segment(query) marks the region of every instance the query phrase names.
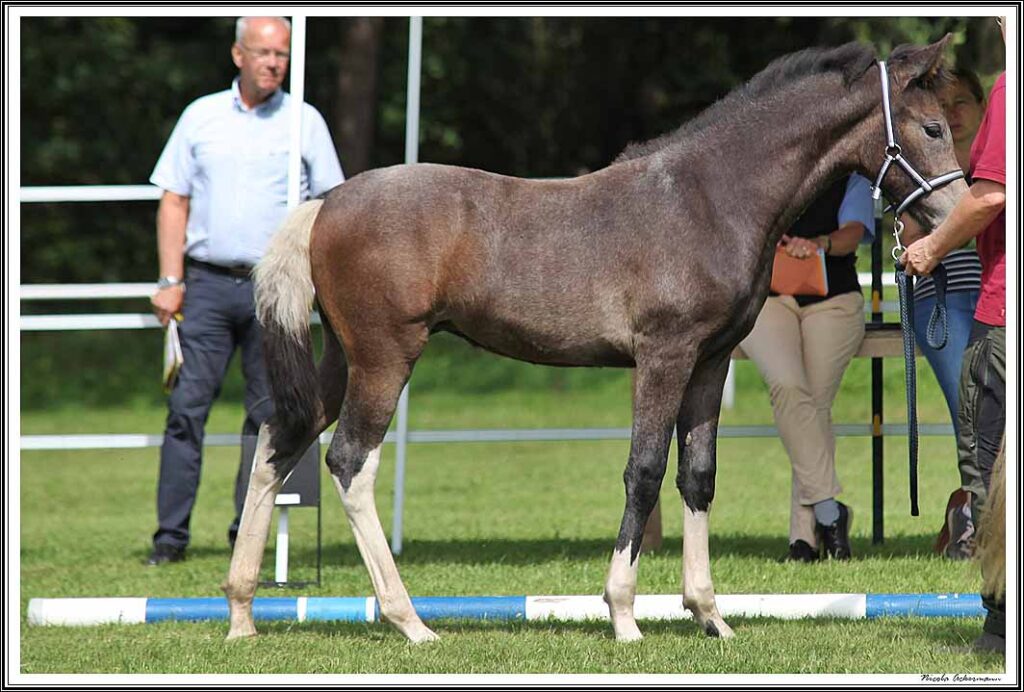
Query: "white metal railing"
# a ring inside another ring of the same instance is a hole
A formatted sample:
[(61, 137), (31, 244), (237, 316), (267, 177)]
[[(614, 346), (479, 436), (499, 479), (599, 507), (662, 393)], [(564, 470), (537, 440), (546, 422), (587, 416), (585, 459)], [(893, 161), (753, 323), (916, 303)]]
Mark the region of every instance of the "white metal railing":
[(159, 200), (163, 191), (158, 187), (151, 185), (79, 185), (77, 186), (30, 186), (20, 188), (20, 202), (25, 203), (92, 202), (151, 201)]
[[(408, 431), (407, 436), (408, 443), (525, 442), (630, 440), (631, 427), (615, 428), (575, 428), (430, 430)], [(59, 435), (23, 435), (20, 439), (20, 449), (34, 451), (106, 449), (139, 449), (159, 447), (163, 440), (163, 435), (131, 434), (63, 434)], [(719, 438), (775, 438), (779, 434), (774, 425), (747, 425), (743, 426), (723, 426), (719, 428)], [(836, 437), (869, 437), (873, 433), (869, 424), (835, 424), (833, 428)], [(236, 434), (209, 434), (204, 437), (204, 446), (239, 446), (242, 438)], [(952, 424), (920, 424), (918, 433), (923, 436), (953, 435)], [(907, 435), (907, 426), (903, 423), (882, 424), (883, 435)], [(398, 432), (387, 432), (384, 443), (396, 443), (399, 438)], [(330, 444), (333, 432), (325, 432), (320, 435), (320, 443)]]
[(147, 283), (122, 283), (100, 284), (93, 283), (77, 284), (21, 284), (20, 289), (20, 300), (64, 300), (126, 298), (148, 298), (155, 292), (155, 282)]

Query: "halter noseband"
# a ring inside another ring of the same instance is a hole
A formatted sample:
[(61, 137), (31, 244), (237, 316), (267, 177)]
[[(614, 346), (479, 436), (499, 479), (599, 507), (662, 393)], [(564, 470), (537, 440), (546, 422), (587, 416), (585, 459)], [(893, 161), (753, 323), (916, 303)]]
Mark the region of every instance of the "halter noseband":
[(922, 197), (956, 180), (965, 177), (961, 170), (952, 171), (928, 180), (921, 176), (917, 171), (902, 155), (902, 150), (895, 140), (890, 99), (888, 72), (884, 61), (879, 61), (882, 92), (883, 110), (886, 130), (887, 144), (885, 151), (886, 156), (872, 189), (872, 196), (877, 201), (882, 194), (881, 183), (894, 161), (917, 183), (918, 187), (905, 198), (899, 205), (891, 204), (886, 208), (887, 212), (895, 207), (895, 214), (898, 220), (899, 215)]

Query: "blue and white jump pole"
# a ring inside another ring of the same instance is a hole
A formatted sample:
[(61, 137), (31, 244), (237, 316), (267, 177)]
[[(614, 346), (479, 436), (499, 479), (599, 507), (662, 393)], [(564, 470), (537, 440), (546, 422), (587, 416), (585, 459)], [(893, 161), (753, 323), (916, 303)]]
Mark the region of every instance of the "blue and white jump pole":
[[(716, 596), (716, 603), (724, 617), (761, 617), (785, 619), (824, 617), (851, 619), (868, 619), (884, 617), (981, 617), (984, 613), (979, 594), (749, 594)], [(150, 623), (170, 620), (189, 621), (228, 620), (228, 606), (225, 597), (212, 598), (85, 598), (31, 599), (28, 608), (28, 624), (71, 626)], [(601, 596), (558, 596), (421, 597), (412, 599), (413, 607), (424, 620), (459, 619), (502, 621), (573, 620), (608, 620), (608, 608)], [(255, 620), (305, 622), (317, 621), (380, 622), (379, 608), (374, 597), (268, 597), (254, 599), (253, 612)], [(685, 620), (693, 617), (683, 606), (680, 595), (637, 595), (634, 608), (636, 618), (644, 620)]]

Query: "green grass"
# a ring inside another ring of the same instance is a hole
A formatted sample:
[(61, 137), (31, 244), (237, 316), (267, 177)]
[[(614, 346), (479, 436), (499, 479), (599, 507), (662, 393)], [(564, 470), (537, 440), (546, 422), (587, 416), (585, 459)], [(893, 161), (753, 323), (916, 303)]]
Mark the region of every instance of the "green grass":
[[(28, 628), (23, 618), (31, 597), (116, 596), (217, 596), (230, 559), (226, 542), (237, 450), (211, 447), (206, 454), (188, 561), (154, 570), (143, 566), (155, 520), (158, 449), (23, 453), (21, 463), (21, 673), (844, 673), (999, 672), (1004, 660), (965, 652), (982, 625), (979, 619), (909, 619), (785, 622), (765, 619), (731, 620), (738, 639), (727, 643), (706, 639), (689, 623), (640, 623), (647, 639), (635, 645), (616, 645), (607, 623), (435, 623), (441, 642), (414, 648), (386, 625), (262, 623), (256, 640), (225, 644), (225, 623), (190, 623), (88, 628)], [(411, 445), (406, 486), (405, 550), (397, 563), (412, 595), (600, 594), (622, 511), (622, 473), (628, 442), (602, 442)], [(886, 440), (885, 515), (887, 541), (878, 547), (870, 543), (871, 486), (869, 438), (839, 438), (838, 461), (844, 501), (854, 508), (853, 561), (845, 564), (780, 565), (788, 528), (789, 463), (777, 439), (721, 439), (719, 468), (711, 538), (712, 572), (718, 593), (893, 592), (976, 592), (980, 583), (977, 566), (940, 560), (930, 550), (948, 494), (958, 483), (953, 439), (921, 438), (921, 518), (909, 517), (904, 438)], [(410, 429), (629, 426), (630, 377), (627, 371), (552, 370), (507, 363), (482, 392), (474, 378), (495, 359), (451, 345), (423, 359), (413, 380)], [(164, 410), (137, 400), (117, 406), (84, 406), (73, 402), (22, 412), (20, 434), (161, 432)], [(370, 595), (371, 589), (338, 500), (323, 475), (324, 570), (322, 587), (282, 593), (315, 596)], [(681, 508), (674, 486), (675, 449), (662, 495), (665, 548), (640, 560), (639, 593), (678, 593), (680, 581)], [(766, 390), (752, 363), (737, 364), (737, 407), (723, 414), (723, 425), (772, 423)], [(870, 417), (869, 362), (858, 359), (848, 370), (833, 413), (836, 423), (867, 423)], [(310, 579), (315, 561), (315, 509), (292, 511), (292, 579)], [(946, 406), (931, 374), (921, 365), (921, 422), (947, 422)], [(903, 420), (902, 366), (886, 361), (886, 421)], [(376, 497), (383, 523), (390, 532), (394, 447), (386, 446)], [(238, 432), (243, 415), (237, 400), (215, 405), (208, 432)], [(273, 538), (262, 576), (272, 577)]]

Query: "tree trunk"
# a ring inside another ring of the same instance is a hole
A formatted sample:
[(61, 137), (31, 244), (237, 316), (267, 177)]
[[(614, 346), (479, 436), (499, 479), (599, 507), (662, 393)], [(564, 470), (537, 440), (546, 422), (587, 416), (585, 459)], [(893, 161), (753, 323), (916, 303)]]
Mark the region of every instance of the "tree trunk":
[(334, 117), (334, 126), (345, 176), (349, 178), (369, 168), (375, 128), (377, 71), (378, 55), (383, 19), (378, 17), (351, 18), (341, 24), (341, 40), (340, 63), (337, 80), (337, 95)]
[(999, 29), (992, 17), (975, 17), (967, 20), (966, 42), (959, 47), (957, 52), (958, 64), (973, 70), (981, 76), (983, 81), (990, 85), (991, 81), (985, 78), (996, 76), (1005, 70), (1006, 58), (1006, 46)]

